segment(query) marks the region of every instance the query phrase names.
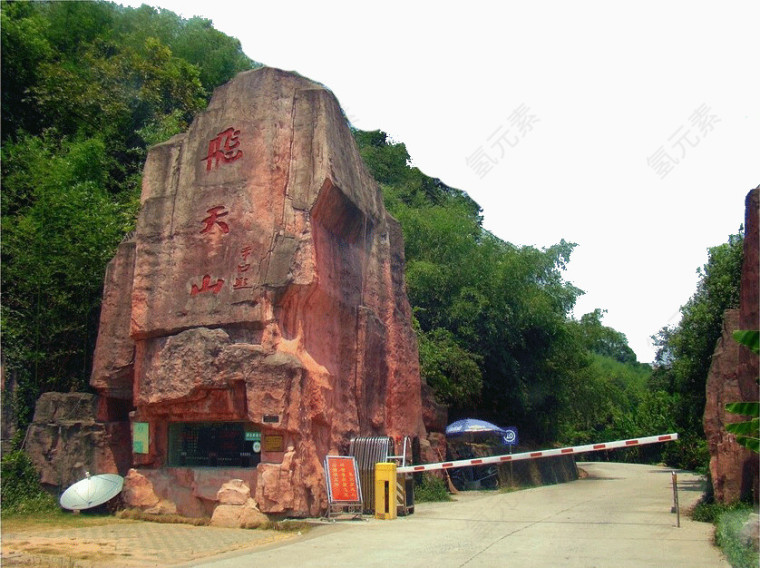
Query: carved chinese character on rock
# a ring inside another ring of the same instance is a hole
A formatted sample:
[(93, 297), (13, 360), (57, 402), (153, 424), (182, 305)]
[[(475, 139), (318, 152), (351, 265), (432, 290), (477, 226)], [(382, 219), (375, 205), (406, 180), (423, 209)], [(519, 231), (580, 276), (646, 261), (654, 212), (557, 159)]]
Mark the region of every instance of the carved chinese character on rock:
[(207, 274), (203, 276), (202, 283), (200, 289), (196, 284), (192, 284), (191, 293), (190, 291), (191, 297), (201, 293), (212, 292), (217, 295), (221, 290), (224, 283), (224, 279), (218, 278), (215, 284), (211, 284), (211, 276)]
[(242, 262), (237, 265), (236, 269), (238, 274), (235, 278), (233, 289), (236, 290), (253, 288), (247, 277), (243, 277), (242, 274), (249, 271), (251, 267), (251, 263), (247, 262), (252, 250), (252, 246), (247, 246), (241, 249), (240, 255), (242, 258)]
[(235, 290), (246, 289), (250, 289), (254, 287), (248, 283), (248, 278), (242, 277), (236, 277), (233, 285), (233, 289)]
[(244, 261), (237, 265), (237, 272), (241, 273), (245, 272), (249, 270), (251, 266), (251, 264), (247, 262), (248, 256), (250, 256), (252, 248), (249, 246), (245, 247), (241, 250), (241, 256)]
[(213, 167), (218, 168), (220, 160), (224, 163), (230, 163), (243, 156), (242, 150), (237, 149), (240, 143), (238, 139), (241, 131), (230, 127), (223, 131), (218, 133), (215, 138), (209, 141), (208, 152), (207, 156), (202, 159), (206, 161), (206, 172), (210, 171)]
[(225, 206), (217, 206), (207, 210), (208, 216), (203, 219), (204, 227), (199, 233), (206, 233), (211, 231), (215, 225), (218, 225), (222, 232), (225, 234), (229, 233), (229, 225), (223, 221), (220, 221), (219, 218), (228, 215), (228, 211), (224, 211)]

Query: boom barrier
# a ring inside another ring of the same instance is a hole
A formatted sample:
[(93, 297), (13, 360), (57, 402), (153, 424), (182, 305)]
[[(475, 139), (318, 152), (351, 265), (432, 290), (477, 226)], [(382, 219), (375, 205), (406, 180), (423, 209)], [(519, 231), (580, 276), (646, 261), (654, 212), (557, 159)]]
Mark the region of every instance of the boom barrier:
[(397, 473), (412, 473), (472, 466), (494, 464), (556, 456), (577, 454), (605, 450), (610, 450), (678, 440), (678, 433), (667, 434), (603, 443), (527, 452), (445, 462), (406, 466), (397, 468)]

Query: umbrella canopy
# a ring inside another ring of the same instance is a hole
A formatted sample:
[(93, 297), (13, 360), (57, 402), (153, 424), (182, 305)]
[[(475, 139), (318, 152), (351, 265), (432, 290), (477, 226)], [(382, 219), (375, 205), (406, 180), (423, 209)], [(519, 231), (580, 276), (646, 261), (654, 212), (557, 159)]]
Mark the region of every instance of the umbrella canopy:
[(499, 427), (489, 422), (477, 419), (468, 418), (454, 422), (445, 429), (446, 435), (452, 436), (464, 434), (468, 433), (485, 432), (502, 433), (503, 430)]
[(512, 428), (502, 428), (486, 421), (470, 418), (454, 422), (448, 426), (445, 431), (447, 436), (458, 436), (468, 434), (491, 434), (500, 436), (502, 444), (509, 445), (516, 443), (516, 429)]
[(70, 486), (60, 497), (60, 504), (63, 508), (71, 510), (81, 510), (91, 508), (105, 503), (122, 491), (124, 480), (121, 476), (114, 474), (104, 474), (91, 476), (86, 472), (86, 478)]

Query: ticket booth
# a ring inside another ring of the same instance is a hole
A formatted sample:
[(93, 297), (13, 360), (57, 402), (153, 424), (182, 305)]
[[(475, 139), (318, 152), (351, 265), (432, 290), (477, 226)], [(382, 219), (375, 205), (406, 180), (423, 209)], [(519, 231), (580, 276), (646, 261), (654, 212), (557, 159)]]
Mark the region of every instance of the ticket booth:
[(168, 467), (233, 467), (250, 468), (255, 467), (261, 462), (261, 432), (252, 425), (242, 422), (176, 422), (168, 425)]

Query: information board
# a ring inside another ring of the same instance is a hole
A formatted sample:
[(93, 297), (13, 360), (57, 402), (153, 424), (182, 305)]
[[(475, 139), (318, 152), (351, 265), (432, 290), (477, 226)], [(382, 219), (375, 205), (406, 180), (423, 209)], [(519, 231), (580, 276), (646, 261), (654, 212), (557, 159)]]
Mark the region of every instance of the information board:
[(284, 449), (284, 445), (283, 436), (281, 435), (266, 434), (264, 437), (264, 450), (267, 452), (282, 452)]
[(145, 422), (133, 422), (133, 453), (140, 454), (147, 454), (149, 451), (149, 423)]
[(325, 460), (325, 465), (329, 499), (331, 503), (361, 503), (362, 499), (357, 466), (354, 456), (327, 456)]

